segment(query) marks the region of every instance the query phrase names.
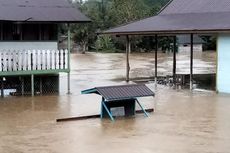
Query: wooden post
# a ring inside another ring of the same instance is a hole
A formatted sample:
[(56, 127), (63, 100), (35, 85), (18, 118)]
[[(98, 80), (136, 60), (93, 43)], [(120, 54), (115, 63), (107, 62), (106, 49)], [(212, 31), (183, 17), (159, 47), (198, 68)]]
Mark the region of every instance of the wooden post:
[(1, 96), (3, 99), (4, 95), (4, 86), (3, 77), (0, 78), (1, 80)]
[(22, 86), (21, 91), (22, 89), (21, 93), (22, 91), (22, 96), (24, 96), (25, 92), (25, 85), (24, 76), (21, 77), (22, 82)]
[(67, 94), (68, 94), (72, 93), (70, 91), (70, 56), (71, 44), (70, 40), (71, 42), (70, 37), (70, 24), (68, 24), (68, 70), (69, 70), (67, 78), (67, 87), (68, 91)]
[(32, 74), (31, 77), (31, 95), (34, 96), (34, 74)]
[(191, 34), (190, 38), (191, 36), (191, 43), (190, 46), (191, 44), (190, 53), (190, 90), (194, 89), (193, 88), (193, 34)]
[(40, 94), (41, 96), (43, 92), (42, 83), (42, 77), (40, 77), (40, 82), (39, 80), (40, 84)]
[(177, 48), (176, 43), (176, 36), (174, 36), (173, 39), (173, 81), (175, 88), (176, 86), (176, 52)]
[(158, 53), (158, 35), (155, 35), (155, 85), (157, 85), (157, 74), (158, 76), (157, 71), (158, 65), (157, 67), (158, 62), (157, 59), (158, 61), (157, 57), (158, 55), (157, 51)]
[(129, 79), (130, 66), (129, 61), (129, 57), (131, 50), (131, 45), (129, 36), (127, 34), (126, 39), (126, 81), (129, 82), (130, 78)]

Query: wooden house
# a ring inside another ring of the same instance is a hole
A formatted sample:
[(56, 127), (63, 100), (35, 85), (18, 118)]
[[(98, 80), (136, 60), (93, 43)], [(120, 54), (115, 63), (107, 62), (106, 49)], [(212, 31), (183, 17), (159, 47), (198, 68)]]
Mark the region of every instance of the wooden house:
[(69, 24), (74, 23), (78, 23), (89, 22), (90, 20), (77, 9), (70, 1), (66, 0), (0, 0), (0, 69), (1, 91), (1, 95), (4, 96), (4, 89), (15, 89), (17, 94), (29, 94), (58, 92), (59, 73), (68, 73), (68, 92), (70, 92), (69, 73), (70, 73), (70, 42), (67, 48), (58, 49), (58, 31), (59, 25), (64, 23), (68, 24), (68, 40), (70, 41), (70, 31)]

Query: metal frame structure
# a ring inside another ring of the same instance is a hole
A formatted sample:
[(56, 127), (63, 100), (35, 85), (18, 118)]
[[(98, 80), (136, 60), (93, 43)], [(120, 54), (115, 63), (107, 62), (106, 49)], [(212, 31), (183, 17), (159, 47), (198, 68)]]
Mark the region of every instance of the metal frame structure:
[[(100, 116), (102, 120), (103, 119), (103, 115), (102, 111), (104, 107), (105, 109), (111, 120), (111, 121), (115, 121), (115, 120), (112, 113), (106, 105), (105, 103), (109, 101), (106, 101), (104, 97), (102, 97), (101, 106), (101, 112)], [(141, 104), (138, 100), (137, 98), (132, 99), (136, 101), (135, 102), (139, 105), (145, 116), (145, 117), (149, 117), (149, 115)], [(128, 100), (133, 100), (131, 99), (130, 99)]]

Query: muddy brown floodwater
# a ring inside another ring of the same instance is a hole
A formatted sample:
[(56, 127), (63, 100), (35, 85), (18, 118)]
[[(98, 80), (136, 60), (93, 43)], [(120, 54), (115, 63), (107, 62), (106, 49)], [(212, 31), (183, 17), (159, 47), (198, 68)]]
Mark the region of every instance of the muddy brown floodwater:
[[(140, 114), (133, 118), (119, 118), (113, 123), (109, 120), (94, 119), (59, 123), (54, 122), (57, 118), (95, 114), (99, 113), (100, 103), (100, 97), (95, 95), (79, 95), (80, 91), (84, 89), (100, 85), (125, 84), (122, 80), (124, 78), (125, 68), (124, 54), (98, 54), (92, 53), (84, 55), (72, 55), (71, 89), (72, 95), (66, 95), (66, 74), (61, 75), (61, 96), (14, 97), (7, 97), (0, 100), (0, 153), (105, 153), (130, 153), (128, 152), (137, 153), (230, 153), (230, 95), (218, 94), (211, 92), (205, 92), (182, 90), (174, 90), (160, 85), (156, 88), (152, 83), (147, 85), (156, 92), (156, 98), (144, 98), (140, 99), (141, 103), (147, 108), (155, 107), (155, 111), (147, 118)], [(131, 75), (133, 77), (141, 77), (150, 74), (154, 63), (152, 54), (148, 54), (138, 55), (136, 54), (131, 56), (131, 64), (133, 68)], [(200, 60), (196, 59), (198, 66), (203, 65), (204, 69), (215, 70), (215, 57), (211, 54), (209, 59), (205, 58)], [(162, 53), (160, 65), (164, 71), (166, 61)], [(180, 57), (182, 61), (187, 62), (184, 58)]]

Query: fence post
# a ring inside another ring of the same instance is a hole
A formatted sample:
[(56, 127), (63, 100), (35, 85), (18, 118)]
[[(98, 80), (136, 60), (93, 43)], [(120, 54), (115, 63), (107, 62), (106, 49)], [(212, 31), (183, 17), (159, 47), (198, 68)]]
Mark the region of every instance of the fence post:
[(61, 70), (64, 69), (64, 52), (62, 48), (60, 51), (60, 68)]

